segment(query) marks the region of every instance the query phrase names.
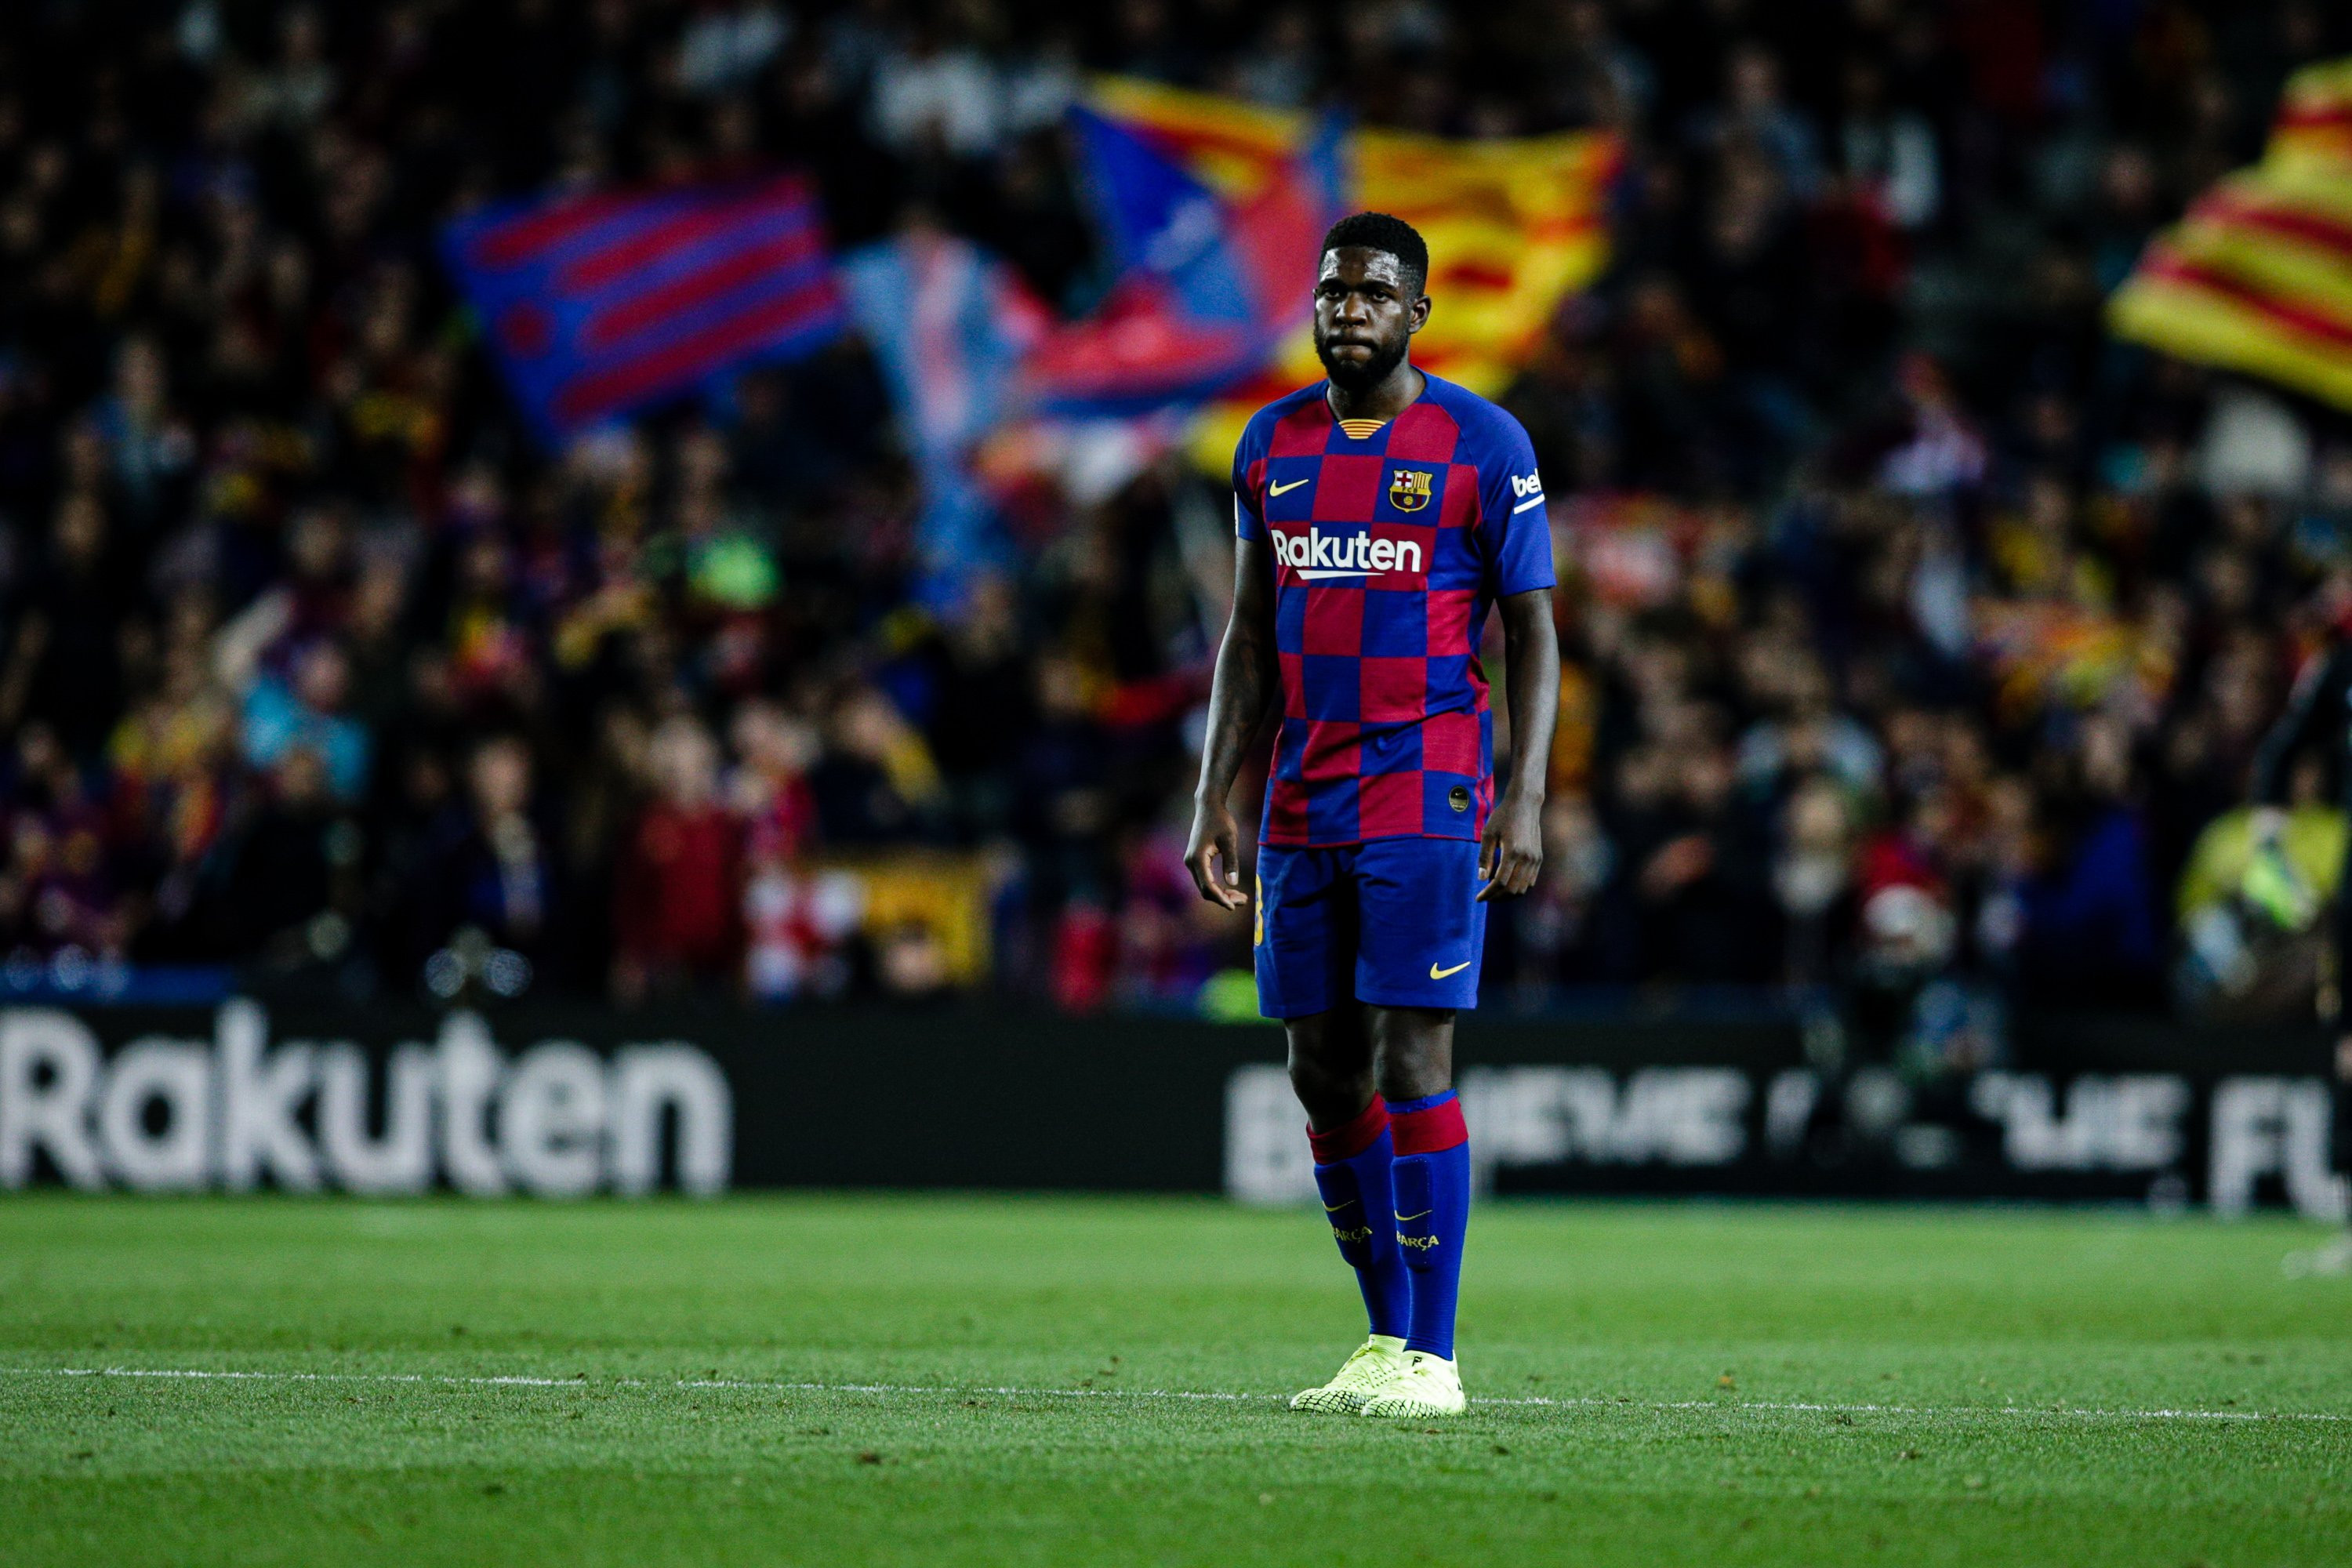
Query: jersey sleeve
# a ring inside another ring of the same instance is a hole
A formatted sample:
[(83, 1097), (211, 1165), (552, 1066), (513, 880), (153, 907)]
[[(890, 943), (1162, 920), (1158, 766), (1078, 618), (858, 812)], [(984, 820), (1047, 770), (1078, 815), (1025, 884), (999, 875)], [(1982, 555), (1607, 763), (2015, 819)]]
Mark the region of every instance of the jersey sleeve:
[(1266, 531), (1257, 496), (1258, 477), (1262, 472), (1265, 444), (1259, 418), (1253, 418), (1236, 445), (1231, 471), (1236, 538), (1246, 541), (1265, 539)]
[(1556, 585), (1546, 501), (1531, 443), (1518, 421), (1499, 411), (1478, 458), (1480, 479), (1480, 547), (1488, 568), (1492, 591), (1499, 597)]

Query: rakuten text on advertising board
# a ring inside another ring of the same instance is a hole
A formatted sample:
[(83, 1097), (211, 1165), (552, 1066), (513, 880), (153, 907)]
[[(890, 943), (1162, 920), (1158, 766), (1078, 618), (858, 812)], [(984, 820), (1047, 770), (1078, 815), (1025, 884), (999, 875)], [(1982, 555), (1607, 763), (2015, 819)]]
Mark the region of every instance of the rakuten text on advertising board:
[(350, 1039), (270, 1039), (268, 1014), (256, 1003), (239, 998), (218, 1008), (209, 1038), (145, 1034), (108, 1053), (83, 1017), (46, 1006), (0, 1009), (0, 1187), (54, 1178), (87, 1190), (116, 1185), (137, 1191), (249, 1190), (266, 1184), (295, 1193), (331, 1188), (364, 1194), (417, 1194), (440, 1184), (472, 1195), (642, 1194), (664, 1185), (667, 1168), (681, 1191), (709, 1195), (729, 1187), (733, 1158), (734, 1100), (726, 1074), (706, 1051), (678, 1041), (623, 1045), (605, 1054), (572, 1040), (544, 1040), (509, 1055), (480, 1016), (458, 1011), (441, 1019), (436, 1037), (372, 1053)]

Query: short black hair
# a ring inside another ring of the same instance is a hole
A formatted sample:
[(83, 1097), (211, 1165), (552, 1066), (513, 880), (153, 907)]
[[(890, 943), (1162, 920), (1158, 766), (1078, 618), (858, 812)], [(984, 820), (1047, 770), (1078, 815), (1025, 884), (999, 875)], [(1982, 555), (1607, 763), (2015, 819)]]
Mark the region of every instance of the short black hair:
[(1342, 218), (1326, 233), (1318, 261), (1338, 247), (1360, 247), (1390, 254), (1398, 259), (1417, 294), (1426, 287), (1430, 259), (1425, 240), (1410, 224), (1387, 213), (1364, 211)]

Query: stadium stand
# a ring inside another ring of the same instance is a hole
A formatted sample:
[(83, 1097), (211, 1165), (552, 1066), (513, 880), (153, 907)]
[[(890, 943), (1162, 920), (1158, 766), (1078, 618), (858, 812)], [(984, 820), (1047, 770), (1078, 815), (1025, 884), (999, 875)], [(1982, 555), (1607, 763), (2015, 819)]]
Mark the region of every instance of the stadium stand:
[[(1535, 437), (1568, 566), (1565, 686), (1543, 883), (1496, 923), (1488, 994), (1535, 1008), (1594, 987), (1837, 987), (1921, 1020), (1929, 1049), (1964, 1050), (1988, 1012), (2024, 1004), (2202, 1008), (2243, 978), (2211, 862), (2292, 674), (2352, 605), (2352, 429), (2325, 410), (2109, 338), (2100, 310), (2160, 223), (2261, 148), (2288, 70), (2351, 42), (2345, 15), (2319, 4), (1650, 0), (1307, 6), (1124, 0), (1077, 20), (1058, 5), (415, 0), (371, 6), (47, 0), (0, 24), (0, 942), (12, 984), (113, 966), (231, 965), (250, 982), (356, 998), (465, 991), (638, 997), (1006, 994), (1068, 1007), (1194, 1007), (1246, 959), (1247, 927), (1201, 904), (1178, 865), (1209, 642), (1222, 624), (1219, 491), (1172, 449), (1103, 496), (1030, 488), (1012, 521), (1019, 558), (944, 606), (919, 590), (916, 476), (883, 375), (855, 337), (547, 452), (522, 426), (436, 253), (438, 226), (497, 195), (780, 166), (809, 174), (837, 247), (895, 233), (912, 211), (1003, 256), (1047, 306), (1081, 310), (1107, 281), (1059, 121), (1093, 70), (1459, 137), (1599, 127), (1623, 138), (1606, 277), (1565, 306), (1506, 400)], [(2343, 832), (2304, 769), (2311, 832)]]

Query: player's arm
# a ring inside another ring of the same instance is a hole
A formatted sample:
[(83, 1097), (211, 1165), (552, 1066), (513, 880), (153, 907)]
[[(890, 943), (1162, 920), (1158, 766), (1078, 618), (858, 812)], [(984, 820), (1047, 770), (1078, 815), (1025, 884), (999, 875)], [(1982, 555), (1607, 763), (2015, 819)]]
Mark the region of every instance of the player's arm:
[(1237, 827), (1226, 798), (1279, 683), (1270, 549), (1264, 537), (1237, 539), (1233, 610), (1216, 660), (1193, 820), (1184, 860), (1202, 898), (1229, 909), (1244, 908), (1249, 898), (1240, 886)]
[(1507, 595), (1499, 600), (1506, 641), (1506, 671), (1512, 731), (1512, 763), (1509, 780), (1486, 826), (1480, 853), (1481, 900), (1523, 894), (1531, 888), (1542, 865), (1542, 816), (1549, 759), (1559, 703), (1559, 659), (1552, 610), (1552, 590), (1546, 586)]

